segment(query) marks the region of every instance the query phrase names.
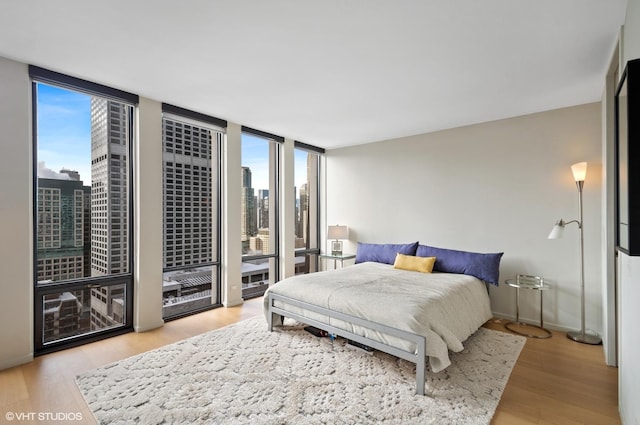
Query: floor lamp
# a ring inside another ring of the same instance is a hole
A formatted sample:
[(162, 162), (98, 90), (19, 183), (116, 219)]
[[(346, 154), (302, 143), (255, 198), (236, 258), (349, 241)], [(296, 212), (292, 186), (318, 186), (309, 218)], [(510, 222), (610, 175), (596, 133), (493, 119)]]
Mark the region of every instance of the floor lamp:
[(571, 165), (571, 167), (578, 191), (579, 199), (579, 219), (566, 222), (562, 219), (558, 220), (547, 238), (552, 239), (557, 239), (561, 237), (565, 226), (568, 224), (575, 223), (578, 225), (580, 233), (580, 276), (581, 298), (581, 330), (567, 332), (567, 337), (577, 342), (594, 345), (602, 344), (601, 338), (596, 335), (586, 333), (585, 324), (585, 294), (584, 271), (584, 254), (583, 231), (583, 203), (582, 192), (587, 169), (587, 162), (582, 162)]

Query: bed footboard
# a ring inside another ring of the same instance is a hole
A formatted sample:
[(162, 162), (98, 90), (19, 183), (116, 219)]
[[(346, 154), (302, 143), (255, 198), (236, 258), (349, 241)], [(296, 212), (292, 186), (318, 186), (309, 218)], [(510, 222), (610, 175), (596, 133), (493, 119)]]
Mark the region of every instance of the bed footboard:
[[(268, 301), (268, 329), (272, 332), (274, 324), (282, 321), (285, 316), (326, 331), (332, 334), (356, 341), (378, 350), (412, 362), (416, 364), (416, 394), (425, 395), (426, 344), (426, 340), (424, 336), (416, 334), (346, 314), (334, 311), (277, 294), (267, 293)], [(329, 317), (334, 318), (409, 341), (416, 344), (415, 354), (398, 348), (333, 326), (283, 309), (274, 305), (275, 300)]]

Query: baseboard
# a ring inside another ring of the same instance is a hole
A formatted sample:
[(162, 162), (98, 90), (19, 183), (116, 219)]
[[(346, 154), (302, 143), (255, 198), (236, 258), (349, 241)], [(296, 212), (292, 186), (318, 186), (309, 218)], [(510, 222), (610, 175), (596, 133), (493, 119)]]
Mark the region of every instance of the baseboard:
[(227, 300), (225, 301), (227, 302), (223, 302), (223, 306), (226, 307), (231, 307), (243, 304), (244, 303), (244, 299), (242, 298), (237, 298), (239, 299)]
[(138, 326), (134, 326), (134, 331), (138, 333), (143, 332), (149, 331), (163, 326), (164, 324), (164, 320), (159, 321), (153, 324), (147, 325), (143, 327)]
[(7, 359), (0, 361), (0, 370), (2, 370), (28, 363), (33, 361), (33, 352), (26, 354), (18, 357)]
[[(562, 332), (575, 331), (576, 329), (552, 323), (546, 322), (545, 320), (544, 325), (545, 328), (550, 330)], [(507, 321), (515, 321), (515, 316), (501, 313), (497, 312), (492, 312), (493, 317)], [(521, 315), (520, 320), (521, 322), (534, 325), (539, 325), (539, 317), (534, 319), (535, 318), (522, 317)]]

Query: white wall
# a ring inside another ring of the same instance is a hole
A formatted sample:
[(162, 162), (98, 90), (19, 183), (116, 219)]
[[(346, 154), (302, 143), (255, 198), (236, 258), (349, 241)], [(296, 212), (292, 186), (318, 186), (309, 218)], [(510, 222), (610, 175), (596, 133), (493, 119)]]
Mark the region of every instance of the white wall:
[(601, 235), (602, 241), (601, 249), (602, 263), (602, 282), (603, 328), (602, 339), (606, 364), (612, 366), (618, 366), (617, 318), (616, 283), (616, 250), (615, 246), (617, 220), (615, 209), (615, 132), (615, 94), (617, 82), (617, 73), (620, 62), (620, 49), (619, 40), (614, 48), (605, 78), (603, 94), (601, 100), (602, 144), (602, 221)]
[(222, 183), (223, 187), (222, 234), (221, 270), (222, 276), (221, 301), (225, 307), (242, 304), (241, 272), (242, 254), (241, 235), (241, 218), (239, 213), (241, 204), (241, 125), (229, 122), (222, 150), (224, 169), (234, 171), (226, 171)]
[(162, 308), (162, 295), (163, 203), (162, 133), (162, 110), (160, 102), (140, 97), (137, 112), (137, 137), (134, 144), (135, 154), (135, 165), (134, 169), (135, 179), (135, 234), (134, 245), (135, 249), (134, 294), (134, 329), (139, 332), (155, 328), (163, 325)]
[[(600, 106), (595, 103), (427, 134), (336, 150), (327, 151), (327, 222), (345, 224), (350, 227), (350, 239), (344, 250), (355, 252), (357, 241), (375, 243), (419, 241), (432, 246), (483, 252), (505, 252), (501, 264), (501, 281), (520, 273), (543, 276), (555, 286), (545, 294), (545, 325), (561, 329), (578, 329), (580, 325), (580, 306), (578, 228), (574, 225), (567, 226), (563, 240), (548, 240), (547, 236), (557, 219), (578, 219), (577, 191), (570, 169), (571, 163), (587, 161), (589, 166), (584, 193), (585, 252), (587, 299), (587, 328), (600, 333), (602, 329), (600, 248), (601, 242), (601, 155)], [(491, 290), (492, 309), (497, 316), (511, 317), (515, 315), (514, 290), (503, 284)], [(538, 294), (523, 292), (521, 299), (521, 319), (538, 321)]]
[(640, 372), (637, 366), (640, 355), (640, 340), (638, 336), (637, 327), (640, 320), (640, 310), (637, 305), (640, 298), (640, 292), (638, 285), (640, 278), (640, 259), (620, 253), (618, 257), (618, 264), (619, 298), (620, 302), (619, 307), (622, 319), (620, 325), (621, 336), (619, 347), (619, 408), (623, 424), (630, 424), (634, 425), (640, 423), (640, 407), (638, 403), (640, 395)]
[[(620, 253), (618, 263), (619, 301), (619, 333), (620, 337), (619, 346), (619, 408), (623, 425), (636, 425), (640, 423), (640, 370), (638, 366), (638, 359), (640, 359), (640, 346), (637, 328), (640, 321), (640, 309), (637, 304), (640, 299), (640, 257), (630, 257)], [(622, 56), (624, 64), (630, 59), (640, 58), (640, 0), (629, 0), (625, 24), (623, 30)]]
[(33, 355), (33, 308), (32, 241), (33, 235), (31, 226), (32, 180), (31, 97), (31, 85), (26, 65), (0, 58), (0, 125), (1, 131), (0, 150), (0, 267), (2, 277), (0, 281), (0, 342), (0, 369), (30, 361)]
[(628, 0), (627, 10), (624, 28), (623, 29), (623, 59), (624, 63), (632, 59), (640, 58), (640, 0)]

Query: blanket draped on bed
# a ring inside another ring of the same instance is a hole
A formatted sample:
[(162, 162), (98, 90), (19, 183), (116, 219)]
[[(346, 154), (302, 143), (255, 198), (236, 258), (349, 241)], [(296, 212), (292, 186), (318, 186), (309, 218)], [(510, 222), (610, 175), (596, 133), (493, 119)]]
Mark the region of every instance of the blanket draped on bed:
[[(485, 284), (475, 277), (460, 274), (438, 273), (424, 273), (394, 269), (391, 265), (367, 262), (344, 268), (290, 277), (272, 286), (268, 291), (336, 311), (424, 336), (426, 340), (426, 351), (431, 369), (436, 373), (450, 365), (448, 351), (458, 352), (463, 349), (463, 342), (491, 317), (490, 303)], [(409, 342), (375, 331), (369, 330), (332, 318), (329, 324), (408, 351), (416, 351)], [(296, 307), (277, 302), (277, 306), (327, 324), (328, 318), (320, 314), (302, 310)], [(268, 297), (265, 293), (265, 315), (268, 310)]]

